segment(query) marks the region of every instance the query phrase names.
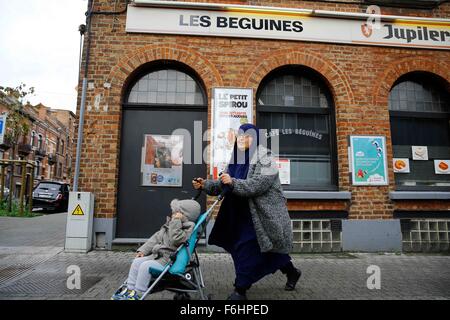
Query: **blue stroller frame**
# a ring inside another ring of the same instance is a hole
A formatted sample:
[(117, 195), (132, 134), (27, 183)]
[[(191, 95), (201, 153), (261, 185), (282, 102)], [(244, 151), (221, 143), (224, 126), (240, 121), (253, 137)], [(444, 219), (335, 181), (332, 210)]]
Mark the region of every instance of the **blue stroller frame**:
[[(148, 294), (154, 293), (165, 290), (171, 291), (176, 293), (174, 299), (178, 300), (189, 299), (188, 293), (194, 293), (198, 292), (202, 300), (207, 300), (208, 298), (205, 294), (203, 289), (205, 286), (202, 273), (200, 266), (196, 248), (201, 234), (206, 231), (206, 226), (209, 220), (211, 212), (214, 208), (223, 198), (224, 194), (220, 194), (216, 200), (206, 212), (200, 215), (188, 240), (179, 246), (175, 252), (171, 255), (170, 260), (162, 269), (149, 268), (149, 272), (152, 276), (149, 287), (139, 300), (144, 300)], [(194, 200), (201, 194), (200, 190)], [(125, 281), (119, 289), (126, 285)]]

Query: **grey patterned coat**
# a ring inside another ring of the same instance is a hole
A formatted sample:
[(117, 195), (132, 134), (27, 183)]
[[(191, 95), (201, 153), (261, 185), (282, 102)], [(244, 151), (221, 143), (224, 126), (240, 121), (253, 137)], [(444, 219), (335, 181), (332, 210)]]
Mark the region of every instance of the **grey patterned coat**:
[[(255, 228), (257, 239), (262, 252), (268, 252), (289, 253), (292, 249), (292, 228), (290, 219), (286, 205), (286, 200), (283, 194), (278, 171), (273, 159), (269, 150), (260, 145), (251, 160), (246, 180), (232, 178), (233, 184), (233, 193), (239, 196), (248, 198), (253, 224)], [(205, 192), (210, 195), (219, 195), (222, 190), (220, 181), (214, 180), (206, 180), (204, 187)]]
[(149, 238), (141, 247), (137, 249), (137, 252), (142, 252), (146, 256), (151, 256), (152, 259), (161, 263), (159, 264), (166, 265), (170, 260), (170, 255), (183, 243), (189, 238), (195, 226), (195, 223), (191, 222), (185, 217), (181, 219), (171, 219), (167, 216), (166, 222), (158, 231)]

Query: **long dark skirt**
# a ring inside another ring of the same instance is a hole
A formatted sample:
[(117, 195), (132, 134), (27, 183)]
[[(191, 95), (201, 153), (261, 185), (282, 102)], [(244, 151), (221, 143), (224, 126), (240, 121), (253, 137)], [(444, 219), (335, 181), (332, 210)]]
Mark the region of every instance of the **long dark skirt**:
[(248, 199), (239, 197), (231, 194), (225, 198), (221, 206), (217, 219), (209, 237), (209, 244), (213, 244), (221, 247), (231, 254), (234, 264), (236, 276), (235, 283), (236, 287), (248, 289), (254, 283), (258, 281), (266, 275), (274, 273), (279, 269), (286, 266), (291, 261), (291, 257), (287, 254), (273, 253), (262, 253), (258, 243), (248, 204)]
[(230, 251), (234, 264), (236, 276), (235, 283), (235, 287), (248, 289), (255, 283), (267, 275), (274, 273), (281, 268), (287, 265), (291, 261), (291, 257), (287, 254), (266, 252), (268, 253), (262, 253), (256, 239), (252, 239), (244, 243), (242, 243), (237, 247)]

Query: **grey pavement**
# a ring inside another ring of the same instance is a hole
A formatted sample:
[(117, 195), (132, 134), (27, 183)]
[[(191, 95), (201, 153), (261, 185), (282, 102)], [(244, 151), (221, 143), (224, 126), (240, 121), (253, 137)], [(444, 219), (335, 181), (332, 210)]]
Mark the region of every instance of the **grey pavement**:
[(44, 247), (49, 246), (64, 247), (64, 242), (66, 221), (67, 217), (67, 213), (60, 213), (56, 214), (50, 214), (29, 218), (4, 217), (0, 217), (0, 246), (4, 247), (7, 246), (33, 246)]
[[(87, 254), (73, 254), (63, 252), (65, 221), (65, 214), (33, 218), (22, 219), (0, 218), (0, 299), (109, 299), (111, 295), (125, 278), (134, 255), (132, 251), (93, 251)], [(342, 254), (326, 254), (292, 255), (295, 265), (302, 269), (303, 275), (295, 291), (287, 292), (283, 290), (285, 280), (284, 275), (279, 272), (266, 277), (256, 284), (248, 293), (248, 298), (253, 300), (266, 299), (298, 300), (317, 299), (450, 299), (450, 255), (404, 254), (378, 254), (344, 253)], [(233, 265), (229, 255), (221, 253), (200, 253), (200, 258), (207, 291), (213, 299), (225, 299), (232, 289), (233, 277)], [(369, 290), (366, 285), (368, 276), (367, 268), (372, 265), (379, 266), (381, 273), (381, 290)], [(69, 266), (79, 266), (81, 273), (81, 289), (68, 290), (67, 281), (70, 275), (67, 271)], [(148, 296), (148, 299), (172, 299), (173, 293), (163, 292)]]

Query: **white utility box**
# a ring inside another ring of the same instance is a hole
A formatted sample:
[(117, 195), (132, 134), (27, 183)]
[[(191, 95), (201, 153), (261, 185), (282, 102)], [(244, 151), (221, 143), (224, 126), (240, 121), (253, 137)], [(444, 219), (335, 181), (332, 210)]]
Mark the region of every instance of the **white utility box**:
[(89, 192), (70, 192), (69, 199), (68, 211), (66, 229), (65, 252), (88, 253), (92, 248), (92, 237), (94, 206), (94, 194)]

